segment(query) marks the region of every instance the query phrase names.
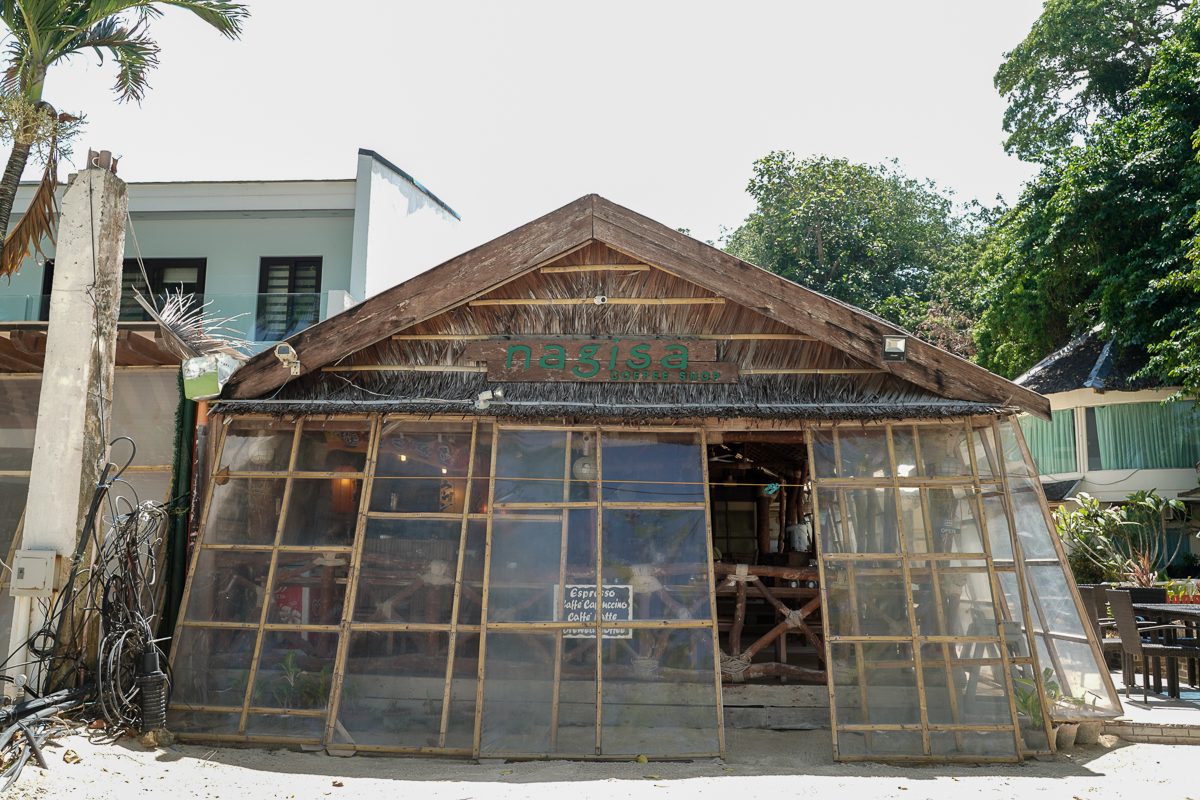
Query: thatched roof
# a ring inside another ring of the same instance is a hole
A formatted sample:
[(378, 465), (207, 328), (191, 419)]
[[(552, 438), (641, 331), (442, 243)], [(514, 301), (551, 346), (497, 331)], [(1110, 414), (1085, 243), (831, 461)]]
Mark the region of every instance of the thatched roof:
[[(996, 413), (998, 406), (939, 398), (887, 375), (869, 376), (869, 380), (840, 375), (750, 376), (735, 384), (692, 385), (688, 384), (490, 383), (484, 373), (418, 373), (320, 373), (301, 384), (289, 385), (274, 398), (222, 401), (221, 411), (234, 414), (261, 413), (291, 415), (373, 412), (429, 414), (448, 413), (475, 414), (517, 419), (571, 418), (577, 420), (726, 418), (855, 420), (936, 418)], [(481, 392), (502, 390), (504, 400), (492, 400), (485, 408), (476, 402)]]
[[(271, 352), (261, 353), (233, 376), (223, 396), (225, 409), (344, 408), (459, 410), (487, 387), (505, 389), (505, 410), (494, 404), (489, 412), (515, 416), (760, 416), (776, 418), (851, 418), (959, 415), (1012, 406), (1048, 418), (1049, 404), (1042, 397), (911, 336), (906, 362), (882, 362), (882, 336), (908, 334), (878, 317), (787, 281), (592, 194), (439, 266), (290, 338), (302, 366), (301, 378), (292, 378)], [(738, 363), (744, 374), (737, 385), (489, 384), (461, 345), (445, 339), (455, 335), (488, 339), (735, 336), (721, 344), (717, 361)], [(326, 372), (355, 365), (366, 371), (378, 365), (427, 365), (466, 373)], [(563, 271), (565, 266), (594, 264), (640, 266), (640, 270)], [(628, 301), (627, 305), (577, 303), (596, 294)], [(431, 341), (392, 341), (395, 334), (425, 337)], [(841, 371), (835, 375), (796, 374), (813, 369)], [(765, 375), (764, 370), (792, 370), (789, 375)], [(847, 369), (873, 373), (849, 375)]]

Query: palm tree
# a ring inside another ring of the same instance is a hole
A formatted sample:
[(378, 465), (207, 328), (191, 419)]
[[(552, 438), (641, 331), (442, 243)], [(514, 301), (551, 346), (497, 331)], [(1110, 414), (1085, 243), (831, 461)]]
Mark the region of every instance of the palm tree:
[[(7, 67), (0, 82), (0, 93), (5, 99), (5, 111), (16, 118), (7, 120), (13, 140), (12, 152), (0, 183), (0, 238), (4, 238), (3, 256), (0, 260), (0, 277), (15, 272), (33, 244), (35, 248), (41, 235), (53, 230), (56, 147), (55, 136), (75, 118), (58, 114), (44, 98), (47, 70), (54, 64), (89, 50), (112, 57), (119, 70), (113, 90), (121, 102), (140, 102), (148, 88), (147, 75), (158, 63), (159, 46), (149, 37), (148, 22), (162, 14), (162, 6), (185, 8), (232, 40), (240, 37), (242, 20), (249, 15), (244, 4), (211, 0), (0, 0), (0, 22), (8, 27)], [(48, 165), (34, 202), (20, 225), (7, 238), (9, 219), (17, 188), (32, 148), (40, 144)]]

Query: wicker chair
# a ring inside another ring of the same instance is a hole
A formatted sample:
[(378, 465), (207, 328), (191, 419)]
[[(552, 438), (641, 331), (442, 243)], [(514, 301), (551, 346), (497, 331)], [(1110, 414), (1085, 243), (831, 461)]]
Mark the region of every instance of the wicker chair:
[[(1143, 640), (1142, 635), (1149, 632), (1183, 628), (1178, 625), (1161, 625), (1139, 626), (1132, 607), (1132, 602), (1129, 591), (1107, 590), (1108, 603), (1113, 612), (1124, 651), (1127, 657), (1141, 657), (1143, 666), (1143, 700), (1148, 701), (1150, 675), (1149, 658), (1156, 657), (1171, 659), (1200, 657), (1200, 647), (1177, 644), (1166, 644)], [(1129, 682), (1125, 688), (1127, 698), (1129, 695)]]

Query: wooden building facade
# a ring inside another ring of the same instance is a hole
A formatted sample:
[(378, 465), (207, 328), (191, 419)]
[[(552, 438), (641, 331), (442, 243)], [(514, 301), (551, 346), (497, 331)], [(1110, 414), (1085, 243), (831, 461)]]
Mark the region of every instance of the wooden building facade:
[(184, 739), (302, 743), (368, 751), (521, 757), (723, 756), (722, 682), (804, 682), (828, 685), (835, 759), (1014, 760), (1051, 750), (1050, 721), (1120, 714), (1119, 701), (1080, 603), (1014, 414), (1049, 415), (1046, 399), (922, 342), (874, 316), (779, 278), (596, 196), (587, 196), (290, 338), (296, 360), (263, 352), (235, 374), (214, 409), (214, 454), (202, 528), (172, 654), (174, 681), (169, 723)]

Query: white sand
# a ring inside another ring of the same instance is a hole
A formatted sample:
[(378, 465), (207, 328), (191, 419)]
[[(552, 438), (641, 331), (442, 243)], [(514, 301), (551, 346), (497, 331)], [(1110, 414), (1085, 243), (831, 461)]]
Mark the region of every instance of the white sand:
[[(740, 800), (754, 795), (773, 798), (816, 795), (833, 800), (858, 800), (865, 797), (929, 798), (994, 797), (1041, 797), (1050, 800), (1133, 797), (1149, 800), (1200, 796), (1200, 746), (1129, 744), (1105, 735), (1100, 745), (1076, 747), (1053, 762), (1033, 762), (1017, 765), (935, 765), (839, 764), (832, 762), (829, 731), (728, 730), (727, 760), (684, 763), (527, 762), (504, 764), (445, 759), (359, 756), (347, 759), (294, 751), (182, 745), (148, 752), (131, 738), (112, 744), (95, 744), (81, 734), (64, 738), (48, 749), (49, 771), (30, 763), (7, 798), (126, 800), (147, 797), (216, 799), (251, 798), (395, 797), (428, 800), (479, 800), (495, 798), (536, 798), (546, 800), (638, 797), (687, 800), (698, 797)], [(82, 756), (82, 763), (66, 764), (62, 756), (68, 747)]]

